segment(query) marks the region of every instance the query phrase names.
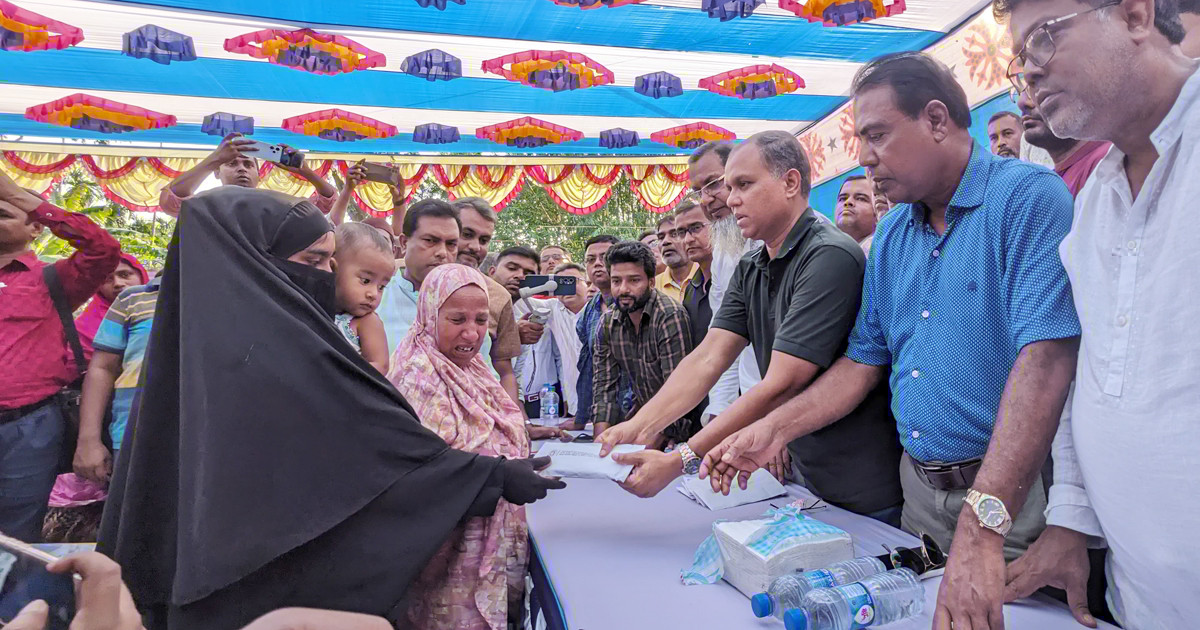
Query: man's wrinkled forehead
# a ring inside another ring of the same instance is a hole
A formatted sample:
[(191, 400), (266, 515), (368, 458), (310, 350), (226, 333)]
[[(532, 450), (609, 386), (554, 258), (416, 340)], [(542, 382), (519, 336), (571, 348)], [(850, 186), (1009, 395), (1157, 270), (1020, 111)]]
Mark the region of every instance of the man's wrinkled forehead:
[(725, 168), (716, 152), (713, 151), (706, 154), (701, 158), (688, 166), (688, 175), (693, 188), (697, 188), (701, 186), (705, 185), (724, 174)]
[(1011, 52), (1015, 55), (1020, 53), (1027, 37), (1034, 30), (1050, 21), (1076, 12), (1088, 10), (1095, 7), (1090, 3), (1076, 0), (1026, 0), (1016, 4), (1008, 18), (1008, 26), (1012, 41)]

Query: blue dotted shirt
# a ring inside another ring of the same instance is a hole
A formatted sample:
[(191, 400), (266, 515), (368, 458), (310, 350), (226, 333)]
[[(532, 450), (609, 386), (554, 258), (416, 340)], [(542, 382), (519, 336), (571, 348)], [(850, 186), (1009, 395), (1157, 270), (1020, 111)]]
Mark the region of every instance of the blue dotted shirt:
[(946, 211), (947, 231), (939, 237), (927, 223), (925, 204), (899, 204), (880, 221), (865, 272), (862, 303), (845, 355), (860, 364), (890, 366), (891, 403), (904, 449), (921, 462), (956, 462), (984, 456), (1008, 374), (1020, 349), (1031, 342), (1076, 336), (1081, 333), (1066, 274), (1057, 248), (1070, 229), (1073, 199), (1061, 178), (1043, 167), (1016, 160), (995, 157), (975, 143), (965, 173)]

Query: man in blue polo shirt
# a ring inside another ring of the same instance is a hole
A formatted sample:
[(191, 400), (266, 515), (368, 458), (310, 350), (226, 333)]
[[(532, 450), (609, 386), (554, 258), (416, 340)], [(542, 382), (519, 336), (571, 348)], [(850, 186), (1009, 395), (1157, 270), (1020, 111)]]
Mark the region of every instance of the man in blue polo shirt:
[(1080, 329), (1066, 275), (1056, 250), (1071, 226), (1072, 198), (1059, 176), (1039, 166), (993, 156), (969, 136), (970, 114), (965, 94), (947, 67), (921, 53), (903, 53), (879, 58), (861, 69), (853, 83), (855, 119), (862, 146), (860, 160), (884, 194), (899, 205), (881, 220), (865, 274), (861, 306), (845, 355), (800, 395), (707, 453), (702, 472), (728, 479), (765, 465), (787, 441), (824, 427), (857, 403), (886, 376), (892, 393), (892, 408), (906, 454), (900, 466), (904, 498), (902, 526), (911, 532), (928, 532), (944, 547), (953, 542), (935, 616), (935, 628), (949, 628), (952, 621), (975, 628), (1001, 628), (1005, 558), (1014, 559), (1044, 528), (1045, 489), (1039, 479), (1073, 377)]

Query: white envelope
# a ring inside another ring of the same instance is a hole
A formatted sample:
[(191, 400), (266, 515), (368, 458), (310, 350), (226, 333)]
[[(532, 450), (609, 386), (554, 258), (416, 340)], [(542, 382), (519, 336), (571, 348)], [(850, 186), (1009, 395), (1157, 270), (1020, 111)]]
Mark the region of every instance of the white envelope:
[(735, 481), (728, 496), (712, 490), (709, 480), (696, 477), (686, 477), (677, 488), (681, 493), (711, 510), (721, 510), (766, 500), (787, 494), (784, 487), (767, 469), (758, 469), (748, 478), (746, 490), (742, 490), (739, 484)]
[(611, 479), (618, 482), (624, 482), (633, 469), (633, 465), (621, 465), (612, 460), (612, 455), (636, 452), (645, 449), (640, 445), (617, 445), (610, 454), (602, 459), (599, 454), (602, 445), (598, 443), (568, 443), (549, 441), (540, 447), (535, 457), (551, 456), (550, 466), (539, 474), (546, 476), (580, 478), (592, 478)]

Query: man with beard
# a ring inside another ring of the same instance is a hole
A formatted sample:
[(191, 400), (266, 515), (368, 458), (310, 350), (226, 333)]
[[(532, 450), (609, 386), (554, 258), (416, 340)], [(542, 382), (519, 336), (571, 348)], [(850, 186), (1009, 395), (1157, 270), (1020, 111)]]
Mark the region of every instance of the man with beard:
[(1044, 167), (991, 155), (970, 136), (971, 117), (966, 94), (948, 67), (925, 53), (897, 53), (875, 59), (858, 71), (852, 84), (854, 118), (862, 144), (859, 160), (891, 200), (903, 202), (876, 230), (877, 253), (865, 270), (861, 306), (844, 355), (807, 389), (708, 453), (705, 470), (728, 480), (731, 466), (746, 474), (768, 463), (781, 443), (822, 428), (880, 385), (890, 387), (894, 425), (906, 453), (899, 470), (903, 491), (902, 525), (906, 531), (928, 533), (950, 554), (935, 613), (935, 627), (1000, 628), (1003, 624), (1004, 562), (1018, 557), (1044, 528), (1045, 491), (1039, 477), (1068, 394), (1078, 348), (1079, 322), (1071, 302), (1071, 288), (1055, 250), (1070, 228), (1072, 200), (1062, 180)]
[(684, 252), (682, 242), (674, 237), (675, 229), (675, 215), (668, 214), (659, 219), (657, 226), (657, 235), (662, 258), (668, 269), (655, 277), (655, 288), (678, 301), (682, 301), (684, 289), (694, 269), (694, 265)]
[[(1200, 609), (1195, 587), (1200, 581), (1200, 549), (1194, 534), (1200, 527), (1200, 507), (1189, 497), (1200, 481), (1196, 458), (1200, 443), (1200, 337), (1194, 329), (1200, 310), (1195, 274), (1200, 265), (1195, 200), (1200, 193), (1200, 64), (1177, 47), (1184, 34), (1173, 0), (1078, 1), (1074, 0), (1001, 0), (994, 5), (996, 16), (1007, 20), (1016, 60), (1010, 70), (1016, 90), (1029, 95), (1054, 136), (1114, 143), (1077, 196), (1071, 229), (1059, 248), (1083, 329), (1070, 413), (1064, 416), (1053, 444), (1054, 480), (1047, 512), (1047, 529), (1025, 556), (1008, 566), (1006, 600), (1047, 584), (1066, 589), (1074, 615), (1082, 624), (1093, 625), (1082, 595), (1088, 575), (1087, 547), (1107, 542), (1108, 601), (1117, 620), (1126, 628), (1194, 628)], [(990, 568), (989, 582), (1004, 575), (1002, 566)], [(989, 600), (1001, 595), (988, 588)]]
[[(734, 145), (728, 142), (710, 142), (695, 150), (688, 159), (688, 175), (693, 195), (711, 224), (710, 230), (713, 261), (711, 269), (712, 280), (709, 295), (710, 310), (714, 313), (719, 312), (723, 297), (740, 259), (760, 246), (761, 242), (745, 238), (726, 202), (729, 192), (724, 179), (725, 164)], [(752, 348), (747, 347), (732, 366), (722, 374), (709, 393), (709, 405), (702, 418), (704, 424), (727, 409), (739, 396), (761, 381), (762, 377)]]
[[(160, 208), (169, 215), (177, 218), (183, 201), (191, 197), (209, 175), (213, 175), (224, 185), (233, 185), (248, 188), (257, 188), (259, 184), (259, 162), (256, 158), (245, 153), (255, 141), (235, 133), (226, 136), (215, 150), (195, 166), (177, 177), (160, 192)], [(278, 164), (274, 165), (304, 179), (317, 189), (313, 202), (322, 212), (328, 214), (337, 200), (338, 190), (303, 163), (298, 167), (289, 167)]]
[(876, 218), (871, 183), (865, 175), (853, 175), (844, 180), (837, 198), (836, 222), (838, 227), (863, 247), (864, 253), (869, 253), (876, 225)]
[[(620, 377), (625, 376), (632, 384), (635, 408), (639, 408), (653, 397), (692, 348), (690, 324), (687, 312), (680, 303), (653, 288), (655, 257), (644, 243), (628, 241), (614, 245), (608, 252), (606, 266), (611, 291), (617, 308), (605, 314), (596, 337), (594, 361), (594, 398), (592, 415), (595, 435), (599, 438), (609, 427), (626, 420), (620, 399)], [(681, 419), (661, 429), (661, 436), (672, 442), (684, 443), (699, 429), (699, 406)]]
[(1017, 103), (1022, 113), (1022, 121), (1025, 130), (1024, 141), (1031, 145), (1045, 150), (1053, 160), (1055, 170), (1063, 179), (1073, 196), (1078, 195), (1094, 169), (1111, 147), (1111, 143), (1104, 141), (1084, 141), (1060, 138), (1054, 135), (1047, 126), (1028, 90), (1020, 92)]
[(491, 271), (480, 268), (488, 255), (488, 247), (494, 236), (497, 217), (495, 211), (485, 199), (478, 197), (465, 197), (456, 200), (450, 204), (459, 214), (462, 229), (458, 243), (457, 263), (480, 269), (487, 280), (489, 307), (489, 334), (480, 350), (480, 355), (488, 361), (507, 392), (520, 404), (517, 381), (512, 361), (521, 354), (521, 343), (513, 309), (513, 301), (507, 289), (491, 278)]
[[(632, 420), (600, 437), (605, 450), (619, 443), (648, 444), (665, 425), (684, 414), (749, 345), (765, 378), (674, 453), (638, 452), (616, 460), (636, 467), (623, 486), (638, 496), (653, 496), (681, 475), (698, 472), (700, 456), (740, 429), (762, 423), (780, 404), (804, 389), (842, 354), (859, 305), (865, 257), (859, 245), (828, 222), (819, 221), (807, 201), (811, 190), (811, 171), (807, 155), (797, 139), (786, 131), (767, 131), (752, 136), (730, 152), (725, 172), (729, 189), (727, 203), (746, 236), (763, 240), (764, 245), (740, 261), (723, 302), (704, 341), (688, 356), (658, 393)], [(795, 453), (804, 482), (816, 495), (829, 503), (895, 525), (900, 520), (899, 444), (893, 419), (889, 415), (886, 387), (878, 386), (860, 401), (843, 407), (840, 419), (817, 433), (777, 444), (765, 468), (781, 480), (788, 467), (784, 454)]]
[(1186, 34), (1184, 39), (1180, 44), (1182, 52), (1190, 58), (1200, 58), (1200, 0), (1179, 0), (1179, 12), (1181, 21)]
[(1015, 113), (1008, 111), (1000, 111), (993, 115), (988, 123), (987, 130), (991, 152), (999, 157), (1020, 158), (1022, 135), (1021, 119)]

